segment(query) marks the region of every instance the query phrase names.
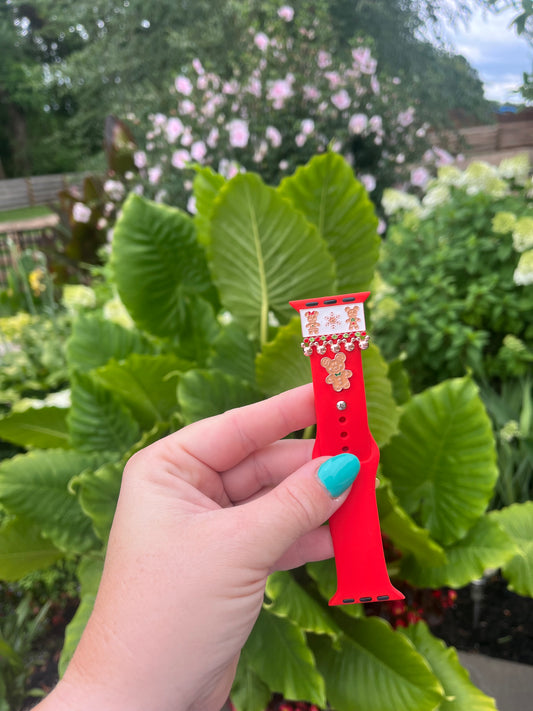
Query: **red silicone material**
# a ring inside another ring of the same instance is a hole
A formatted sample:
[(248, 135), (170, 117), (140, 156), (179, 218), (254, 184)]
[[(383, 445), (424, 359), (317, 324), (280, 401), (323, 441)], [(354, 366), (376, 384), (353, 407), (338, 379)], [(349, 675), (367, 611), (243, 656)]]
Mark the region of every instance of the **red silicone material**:
[[(345, 452), (351, 452), (359, 458), (362, 466), (346, 501), (331, 518), (329, 523), (333, 540), (337, 577), (337, 591), (330, 601), (329, 605), (403, 599), (404, 595), (391, 584), (386, 567), (380, 528), (375, 491), (375, 480), (379, 459), (379, 449), (371, 434), (368, 423), (361, 351), (357, 345), (354, 350), (346, 353), (345, 368), (351, 370), (350, 387), (337, 392), (325, 380), (327, 373), (320, 363), (325, 354), (319, 355), (314, 348), (310, 359), (312, 372), (317, 422), (317, 435), (312, 457), (331, 456)], [(339, 410), (336, 405), (340, 400), (346, 403), (345, 410)], [(362, 302), (369, 294), (353, 294)], [(325, 356), (334, 359), (334, 355), (328, 347)], [(296, 309), (304, 302), (293, 302)]]

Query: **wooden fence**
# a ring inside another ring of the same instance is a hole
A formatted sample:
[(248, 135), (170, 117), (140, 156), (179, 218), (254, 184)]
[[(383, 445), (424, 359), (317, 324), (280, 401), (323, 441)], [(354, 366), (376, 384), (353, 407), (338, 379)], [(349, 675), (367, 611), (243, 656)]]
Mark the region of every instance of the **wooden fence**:
[(496, 165), (503, 159), (519, 153), (528, 152), (533, 163), (533, 110), (526, 109), (517, 114), (501, 115), (496, 124), (462, 128), (459, 132), (462, 141), (450, 134), (450, 150), (453, 152), (462, 151), (465, 155), (467, 163), (473, 160), (482, 160)]
[(59, 217), (56, 213), (42, 217), (14, 222), (0, 223), (0, 289), (6, 285), (8, 268), (13, 265), (13, 257), (28, 248), (37, 249), (45, 249), (52, 244), (56, 236), (56, 228), (59, 222)]
[(57, 202), (58, 198), (58, 192), (74, 184), (80, 184), (83, 178), (83, 174), (55, 174), (53, 175), (35, 176), (23, 178), (0, 180), (0, 210), (21, 208)]

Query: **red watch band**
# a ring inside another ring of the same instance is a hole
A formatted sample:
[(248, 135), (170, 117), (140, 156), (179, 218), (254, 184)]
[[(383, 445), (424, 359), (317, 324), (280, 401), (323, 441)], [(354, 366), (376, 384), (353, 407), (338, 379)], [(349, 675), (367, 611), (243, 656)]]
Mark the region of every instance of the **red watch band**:
[(375, 478), (379, 460), (379, 449), (371, 434), (368, 423), (361, 351), (368, 347), (368, 338), (364, 329), (363, 304), (370, 292), (334, 296), (289, 302), (301, 314), (304, 339), (302, 345), (304, 352), (310, 359), (315, 399), (317, 431), (313, 457), (332, 456), (344, 452), (354, 453), (360, 460), (361, 468), (346, 501), (331, 518), (329, 523), (333, 541), (337, 574), (337, 590), (329, 605), (403, 599), (404, 595), (391, 585), (386, 566), (381, 536), (375, 492)]

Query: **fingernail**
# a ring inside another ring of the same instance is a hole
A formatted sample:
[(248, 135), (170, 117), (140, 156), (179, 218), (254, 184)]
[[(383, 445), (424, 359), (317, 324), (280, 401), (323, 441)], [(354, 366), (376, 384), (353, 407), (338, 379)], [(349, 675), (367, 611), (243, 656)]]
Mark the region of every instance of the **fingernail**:
[(360, 463), (357, 457), (350, 453), (342, 453), (331, 458), (325, 462), (319, 467), (318, 474), (318, 478), (328, 491), (333, 498), (340, 496), (355, 480), (360, 469)]

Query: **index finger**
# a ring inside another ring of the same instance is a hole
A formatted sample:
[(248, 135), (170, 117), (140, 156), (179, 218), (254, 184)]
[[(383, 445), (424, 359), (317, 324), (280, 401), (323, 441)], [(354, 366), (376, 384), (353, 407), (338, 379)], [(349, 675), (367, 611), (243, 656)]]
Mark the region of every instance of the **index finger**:
[(222, 414), (194, 423), (166, 438), (169, 444), (181, 446), (191, 455), (216, 471), (223, 472), (234, 466), (255, 451), (294, 432), (314, 424), (316, 420), (312, 385), (308, 384), (285, 392), (260, 402), (228, 411)]

